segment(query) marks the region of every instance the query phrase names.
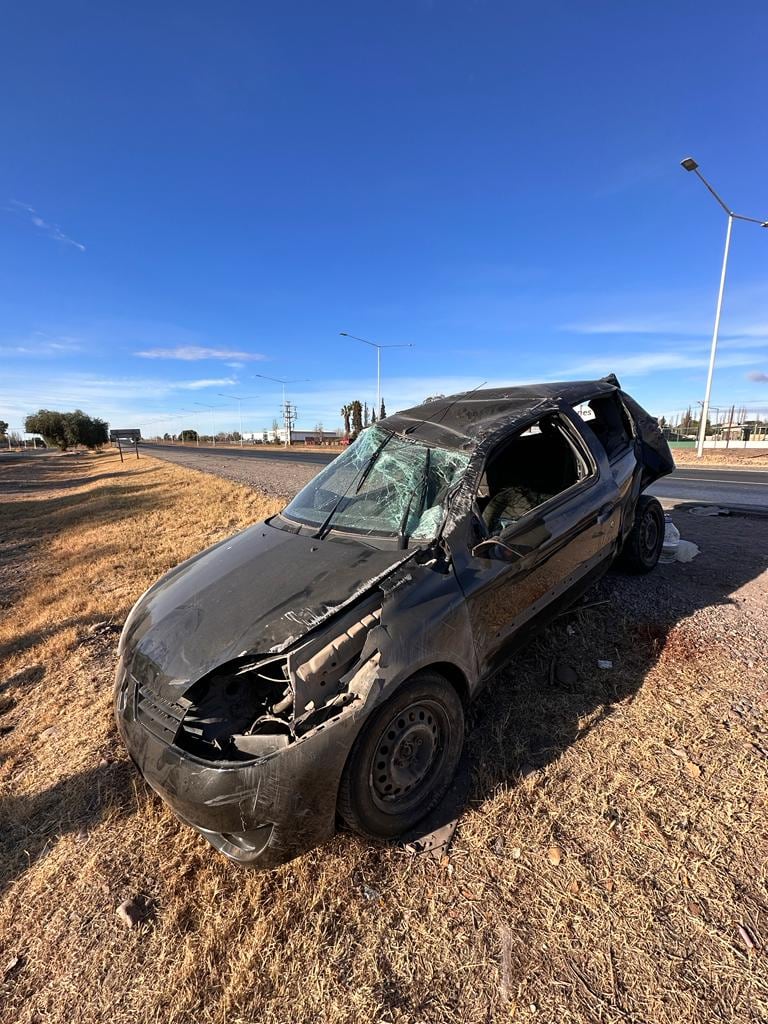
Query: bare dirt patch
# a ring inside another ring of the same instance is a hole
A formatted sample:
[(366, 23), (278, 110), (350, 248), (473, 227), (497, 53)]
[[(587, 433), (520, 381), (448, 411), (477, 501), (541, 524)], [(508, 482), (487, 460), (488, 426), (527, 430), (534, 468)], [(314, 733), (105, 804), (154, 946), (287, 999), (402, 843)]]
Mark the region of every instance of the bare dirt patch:
[[(674, 513), (682, 534), (703, 548), (695, 562), (661, 567), (647, 579), (609, 575), (588, 597), (595, 606), (565, 615), (515, 660), (470, 712), (471, 797), (448, 863), (412, 860), (395, 847), (374, 846), (347, 834), (270, 874), (250, 874), (229, 864), (174, 818), (138, 778), (117, 741), (110, 707), (117, 632), (132, 602), (165, 568), (277, 507), (248, 488), (146, 458), (130, 465), (105, 454), (64, 466), (25, 465), (23, 475), (35, 488), (0, 495), (3, 543), (18, 547), (7, 563), (28, 567), (0, 621), (0, 743), (0, 1018), (15, 1022), (326, 1022), (608, 1022), (755, 1021), (768, 1019), (767, 912), (766, 614), (768, 609), (768, 521), (694, 518), (681, 508)], [(142, 908), (141, 920), (128, 930), (115, 913), (127, 900)], [(575, 673), (554, 674), (553, 662), (566, 663)], [(0, 482), (22, 470), (3, 465)]]
[(694, 465), (731, 466), (741, 468), (758, 468), (768, 466), (768, 446), (764, 448), (741, 448), (735, 447), (727, 448), (705, 449), (701, 459), (697, 458), (695, 449), (674, 449), (673, 454), (676, 465)]

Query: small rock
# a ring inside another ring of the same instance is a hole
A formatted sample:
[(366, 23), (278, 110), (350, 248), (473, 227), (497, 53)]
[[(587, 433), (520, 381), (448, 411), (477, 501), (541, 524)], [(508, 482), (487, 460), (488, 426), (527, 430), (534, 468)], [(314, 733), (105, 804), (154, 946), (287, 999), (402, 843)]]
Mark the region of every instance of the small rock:
[(511, 855), (514, 860), (518, 860), (521, 858), (522, 852), (520, 847), (514, 847), (511, 851)]
[(604, 659), (599, 659), (597, 662), (597, 667), (604, 670), (609, 670), (613, 668), (613, 661)]
[(139, 897), (132, 897), (119, 905), (116, 910), (116, 915), (121, 922), (129, 929), (133, 929), (144, 920), (147, 915), (147, 908), (144, 900)]
[(54, 725), (42, 731), (38, 736), (38, 739), (45, 741), (52, 739), (57, 733), (57, 729)]
[(7, 962), (2, 973), (6, 976), (18, 967), (20, 963), (20, 956), (14, 956)]
[(685, 766), (687, 772), (691, 778), (695, 779), (699, 779), (702, 775), (702, 771), (699, 765), (691, 761), (687, 761)]
[(553, 846), (549, 848), (548, 855), (548, 860), (553, 866), (557, 866), (561, 863), (563, 852), (559, 846)]
[(575, 669), (571, 666), (561, 662), (557, 662), (554, 670), (555, 679), (559, 684), (569, 686), (575, 685), (578, 681), (578, 675)]
[(364, 883), (363, 888), (363, 894), (366, 900), (377, 900), (381, 895), (379, 891), (371, 887)]

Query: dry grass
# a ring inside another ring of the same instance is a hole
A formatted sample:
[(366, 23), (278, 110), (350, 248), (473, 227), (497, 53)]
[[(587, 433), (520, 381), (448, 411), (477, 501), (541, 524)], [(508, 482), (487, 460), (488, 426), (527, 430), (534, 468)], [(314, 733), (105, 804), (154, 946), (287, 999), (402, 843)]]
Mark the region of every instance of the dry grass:
[(727, 448), (723, 447), (711, 449), (705, 449), (701, 459), (697, 458), (695, 449), (674, 449), (673, 454), (676, 465), (690, 465), (731, 466), (741, 468), (758, 468), (768, 466), (768, 443), (765, 448), (745, 448), (736, 446)]
[[(744, 540), (731, 523), (698, 521), (697, 530), (725, 530), (729, 566), (682, 599), (680, 591), (697, 562), (639, 582), (608, 579), (599, 596), (613, 603), (564, 617), (520, 657), (471, 713), (469, 747), (474, 767), (472, 796), (448, 865), (409, 859), (395, 848), (371, 846), (346, 835), (271, 874), (251, 874), (231, 866), (176, 820), (136, 777), (115, 737), (110, 694), (117, 630), (137, 594), (168, 566), (270, 510), (253, 491), (147, 458), (123, 466), (108, 454), (0, 467), (0, 519), (4, 541), (0, 586), (16, 588), (0, 623), (0, 726), (6, 730), (0, 767), (0, 1019), (10, 1022), (196, 1022), (340, 1022), (649, 1021), (664, 1023), (768, 1020), (768, 995), (763, 951), (748, 952), (737, 930), (741, 924), (761, 947), (768, 938), (766, 914), (766, 759), (755, 746), (766, 741), (758, 700), (764, 681), (761, 651), (735, 649), (729, 637), (765, 597), (765, 576), (755, 591), (759, 568), (734, 569)], [(141, 929), (127, 932), (115, 919), (115, 906), (140, 892), (153, 910)], [(549, 681), (555, 653), (577, 669), (580, 681), (565, 687)], [(768, 550), (768, 527), (751, 545), (762, 569)], [(646, 605), (631, 606), (632, 596), (646, 587), (656, 587)], [(595, 658), (613, 658), (614, 671), (596, 673)], [(713, 615), (703, 644), (699, 616)], [(553, 846), (562, 851), (559, 865), (549, 862)]]

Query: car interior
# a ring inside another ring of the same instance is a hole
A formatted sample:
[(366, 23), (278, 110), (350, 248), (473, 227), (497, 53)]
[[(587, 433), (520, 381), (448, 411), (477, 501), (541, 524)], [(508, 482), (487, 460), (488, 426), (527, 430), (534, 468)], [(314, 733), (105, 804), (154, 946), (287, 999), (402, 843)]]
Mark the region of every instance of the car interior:
[(569, 488), (588, 474), (586, 463), (557, 422), (557, 417), (549, 416), (544, 418), (500, 446), (489, 458), (476, 497), (476, 507), (488, 536), (495, 536), (537, 507)]
[(585, 425), (591, 429), (602, 443), (610, 461), (619, 458), (628, 451), (632, 443), (632, 433), (626, 413), (614, 394), (606, 397), (590, 400), (588, 405), (595, 417), (585, 420)]

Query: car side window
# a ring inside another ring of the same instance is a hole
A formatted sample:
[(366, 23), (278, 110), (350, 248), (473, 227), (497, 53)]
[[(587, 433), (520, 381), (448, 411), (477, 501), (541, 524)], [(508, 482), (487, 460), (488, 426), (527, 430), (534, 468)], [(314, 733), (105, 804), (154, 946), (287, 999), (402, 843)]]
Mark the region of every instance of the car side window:
[(580, 410), (580, 416), (601, 442), (610, 462), (618, 459), (629, 450), (633, 442), (632, 428), (623, 406), (616, 395), (607, 396), (593, 399), (587, 403), (587, 407)]
[(557, 416), (550, 415), (500, 443), (489, 457), (475, 495), (476, 514), (480, 517), (489, 536), (497, 535), (536, 508), (572, 487), (592, 472), (584, 456), (568, 435)]

